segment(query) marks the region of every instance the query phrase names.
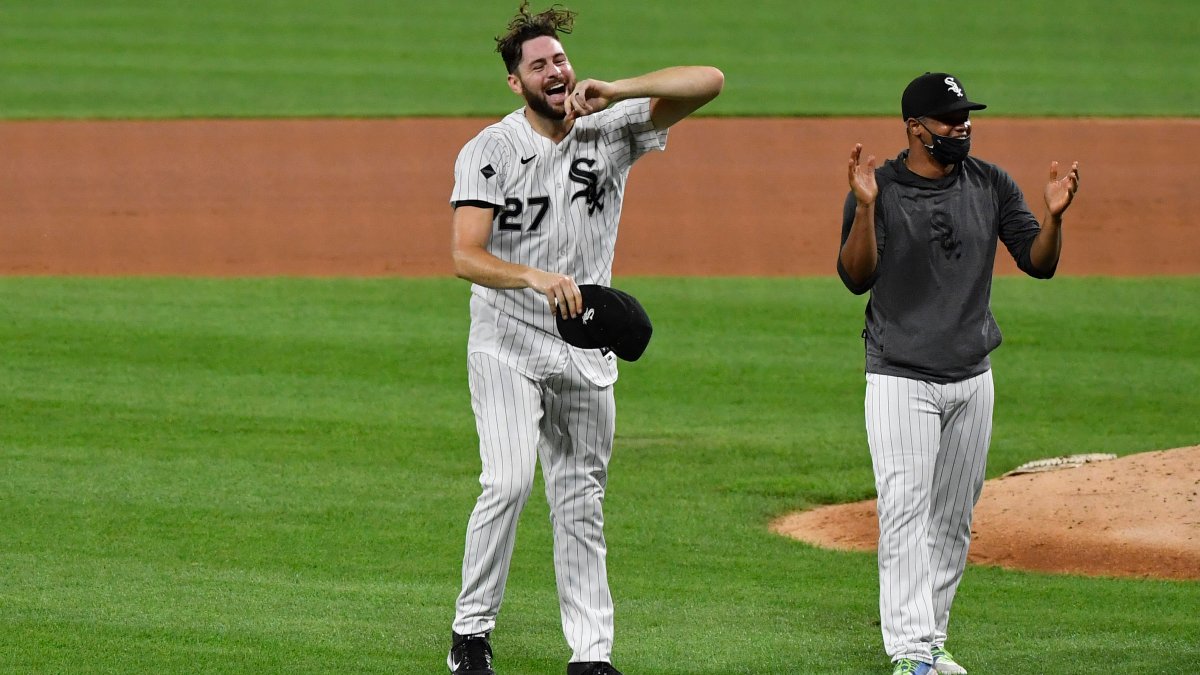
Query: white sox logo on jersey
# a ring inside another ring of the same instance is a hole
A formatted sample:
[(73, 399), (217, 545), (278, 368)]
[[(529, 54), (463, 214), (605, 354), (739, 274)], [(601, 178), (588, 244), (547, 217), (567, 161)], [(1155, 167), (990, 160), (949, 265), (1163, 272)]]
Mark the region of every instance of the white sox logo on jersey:
[(580, 158), (573, 162), (569, 174), (570, 179), (574, 182), (582, 184), (584, 187), (570, 196), (572, 202), (579, 197), (583, 197), (588, 208), (588, 215), (593, 215), (596, 210), (603, 210), (603, 200), (606, 192), (598, 187), (599, 183), (598, 173), (582, 168), (595, 166), (595, 160), (587, 158)]
[(934, 234), (929, 241), (935, 242), (939, 245), (947, 260), (962, 258), (961, 250), (963, 243), (957, 236), (946, 214), (935, 212), (932, 216), (930, 222)]
[(957, 81), (952, 77), (946, 77), (944, 81), (948, 86), (949, 90), (955, 93), (960, 99), (964, 96), (963, 91)]

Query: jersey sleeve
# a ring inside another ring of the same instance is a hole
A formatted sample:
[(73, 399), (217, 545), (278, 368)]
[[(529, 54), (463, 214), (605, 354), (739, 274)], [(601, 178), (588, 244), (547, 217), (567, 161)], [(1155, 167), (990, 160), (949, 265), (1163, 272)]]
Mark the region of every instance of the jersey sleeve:
[(993, 178), (999, 209), (999, 237), (1020, 269), (1031, 277), (1040, 278), (1049, 278), (1054, 275), (1055, 269), (1045, 271), (1037, 269), (1031, 262), (1031, 252), (1033, 241), (1040, 232), (1040, 224), (1027, 205), (1022, 192), (1010, 175), (998, 167), (992, 167), (995, 173)]
[(656, 130), (651, 121), (650, 98), (638, 98), (620, 101), (605, 111), (605, 118), (602, 124), (606, 138), (617, 147), (615, 158), (626, 166), (630, 166), (640, 157), (653, 150), (665, 150), (668, 133), (668, 129)]
[(498, 136), (484, 132), (475, 137), (464, 146), (457, 157), (454, 170), (455, 183), (450, 200), (451, 206), (470, 205), (501, 208), (505, 203), (502, 187), (509, 162), (509, 151), (507, 146)]

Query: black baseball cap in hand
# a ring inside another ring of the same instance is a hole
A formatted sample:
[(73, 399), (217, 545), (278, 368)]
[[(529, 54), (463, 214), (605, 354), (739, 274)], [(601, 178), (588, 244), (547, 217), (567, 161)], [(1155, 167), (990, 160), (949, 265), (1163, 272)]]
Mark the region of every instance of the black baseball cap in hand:
[(902, 96), (902, 115), (905, 120), (912, 118), (933, 117), (963, 110), (978, 110), (986, 108), (986, 105), (970, 101), (960, 81), (955, 77), (947, 73), (927, 73), (913, 80), (905, 89)]
[(652, 333), (652, 325), (642, 305), (632, 296), (620, 290), (599, 285), (585, 284), (579, 286), (584, 304), (580, 315), (572, 319), (556, 315), (557, 328), (560, 335), (568, 344), (585, 349), (608, 349), (625, 361), (636, 361), (645, 351)]

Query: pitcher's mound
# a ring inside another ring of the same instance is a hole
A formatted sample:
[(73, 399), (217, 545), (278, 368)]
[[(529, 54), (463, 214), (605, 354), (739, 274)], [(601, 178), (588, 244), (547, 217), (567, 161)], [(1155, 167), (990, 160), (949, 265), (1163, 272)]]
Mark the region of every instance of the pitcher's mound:
[[(969, 562), (1009, 568), (1099, 576), (1121, 576), (1200, 580), (1200, 445), (1178, 449), (1137, 454), (1107, 461), (1067, 462), (1062, 469), (1018, 474), (987, 481), (974, 514)], [(781, 517), (771, 524), (771, 530), (818, 546), (847, 550), (876, 550), (878, 524), (874, 499), (862, 502), (824, 507)]]

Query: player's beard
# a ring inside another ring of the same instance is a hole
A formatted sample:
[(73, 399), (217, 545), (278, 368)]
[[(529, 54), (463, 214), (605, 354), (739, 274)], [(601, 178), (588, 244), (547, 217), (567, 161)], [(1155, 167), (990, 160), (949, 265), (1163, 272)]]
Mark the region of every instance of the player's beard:
[(526, 102), (528, 107), (540, 116), (551, 120), (558, 121), (565, 119), (566, 114), (565, 107), (560, 110), (555, 110), (548, 102), (542, 92), (532, 95), (527, 91), (525, 95)]
[[(523, 93), (527, 106), (540, 116), (553, 121), (562, 121), (566, 118), (565, 97), (563, 106), (556, 110), (548, 101), (544, 90), (523, 86)], [(573, 82), (564, 80), (565, 92), (568, 96), (574, 86)]]

